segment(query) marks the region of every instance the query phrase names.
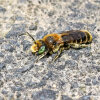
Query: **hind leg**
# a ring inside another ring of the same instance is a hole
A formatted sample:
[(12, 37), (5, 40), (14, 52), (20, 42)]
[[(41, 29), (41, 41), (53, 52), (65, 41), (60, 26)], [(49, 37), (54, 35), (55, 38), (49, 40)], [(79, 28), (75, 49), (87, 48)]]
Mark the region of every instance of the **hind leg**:
[(79, 49), (84, 48), (89, 46), (86, 44), (79, 44), (73, 43), (69, 45), (71, 46), (70, 47), (75, 49)]

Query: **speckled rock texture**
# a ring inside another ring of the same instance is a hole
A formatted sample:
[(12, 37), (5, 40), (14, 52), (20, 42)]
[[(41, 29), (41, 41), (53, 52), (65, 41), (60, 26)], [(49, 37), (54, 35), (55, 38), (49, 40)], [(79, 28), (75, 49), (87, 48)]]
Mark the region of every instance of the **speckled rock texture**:
[[(0, 100), (100, 100), (100, 1), (98, 0), (0, 0)], [(41, 39), (44, 35), (49, 34), (55, 32), (59, 34), (60, 32), (68, 30), (73, 30), (88, 30), (92, 34), (93, 40), (91, 44), (88, 48), (84, 48), (79, 50), (72, 49), (64, 51), (59, 59), (54, 63), (47, 63), (52, 60), (53, 55), (51, 56), (46, 56), (37, 63), (34, 63), (36, 57), (31, 53), (30, 48), (33, 42), (29, 36), (25, 35), (25, 32), (28, 32), (33, 35), (35, 39)]]

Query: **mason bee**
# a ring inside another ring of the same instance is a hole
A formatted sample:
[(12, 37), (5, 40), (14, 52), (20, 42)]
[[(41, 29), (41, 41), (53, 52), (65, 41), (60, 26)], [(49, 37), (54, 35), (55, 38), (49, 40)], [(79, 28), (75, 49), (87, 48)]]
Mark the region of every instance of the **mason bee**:
[(31, 45), (31, 50), (34, 54), (38, 56), (37, 60), (35, 61), (37, 61), (42, 58), (49, 53), (50, 54), (56, 53), (56, 54), (53, 60), (51, 61), (54, 61), (59, 57), (63, 50), (71, 48), (77, 49), (86, 47), (88, 46), (87, 44), (92, 42), (92, 36), (88, 31), (84, 30), (71, 30), (69, 31), (61, 32), (60, 34), (54, 33), (45, 35), (42, 39), (38, 40), (35, 40), (28, 32), (27, 34), (32, 38), (34, 42), (32, 46)]

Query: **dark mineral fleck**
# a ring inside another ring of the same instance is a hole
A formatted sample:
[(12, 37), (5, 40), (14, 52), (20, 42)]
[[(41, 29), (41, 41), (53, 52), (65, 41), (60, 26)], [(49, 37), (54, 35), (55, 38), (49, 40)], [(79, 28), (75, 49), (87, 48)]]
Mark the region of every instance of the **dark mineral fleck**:
[(1, 51), (0, 53), (0, 57), (4, 57), (4, 55)]
[(73, 100), (73, 99), (65, 95), (62, 95), (62, 100)]
[(26, 25), (24, 24), (17, 24), (13, 25), (12, 29), (7, 33), (5, 37), (7, 38), (20, 36), (24, 34), (25, 33), (25, 29)]
[(4, 63), (0, 63), (0, 70), (2, 70), (5, 66), (5, 64)]
[(38, 92), (34, 92), (32, 95), (32, 99), (35, 100), (55, 100), (56, 98), (56, 92), (52, 90), (48, 90), (44, 89), (43, 90)]
[(29, 28), (29, 30), (37, 30), (37, 26), (35, 25), (31, 25)]
[(6, 9), (0, 6), (0, 14), (1, 12), (4, 13), (6, 12)]
[(3, 44), (1, 48), (5, 50), (6, 51), (12, 52), (16, 49), (9, 44), (4, 44), (4, 46)]

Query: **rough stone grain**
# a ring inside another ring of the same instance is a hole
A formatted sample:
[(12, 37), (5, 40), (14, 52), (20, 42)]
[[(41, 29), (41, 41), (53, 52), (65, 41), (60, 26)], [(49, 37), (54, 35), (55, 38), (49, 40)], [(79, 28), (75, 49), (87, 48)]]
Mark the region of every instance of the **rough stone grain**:
[[(100, 2), (97, 0), (41, 0), (0, 0), (0, 100), (58, 100), (60, 96), (64, 100), (100, 100)], [(59, 34), (64, 31), (68, 31), (69, 30), (87, 30), (93, 35), (93, 40), (91, 44), (88, 44), (87, 48), (80, 49), (78, 50), (74, 49), (64, 50), (60, 57), (54, 63), (50, 63), (55, 54), (46, 56), (40, 60), (36, 64), (35, 62), (36, 58), (34, 54), (30, 50), (31, 45), (33, 44), (33, 40), (27, 35), (24, 33), (28, 32), (37, 40), (48, 34), (53, 33), (57, 33)]]

